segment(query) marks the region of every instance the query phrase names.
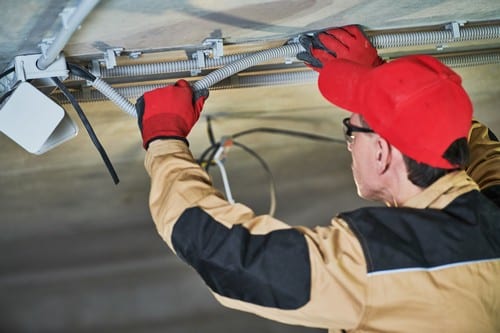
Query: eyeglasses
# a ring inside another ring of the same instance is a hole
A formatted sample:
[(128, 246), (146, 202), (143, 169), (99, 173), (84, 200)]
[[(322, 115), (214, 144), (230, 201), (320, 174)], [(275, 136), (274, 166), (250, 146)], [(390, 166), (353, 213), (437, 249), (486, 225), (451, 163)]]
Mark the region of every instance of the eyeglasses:
[(350, 122), (350, 118), (346, 118), (342, 120), (344, 127), (344, 133), (345, 139), (348, 144), (352, 144), (354, 140), (353, 132), (371, 133), (375, 133), (372, 129), (368, 128), (360, 127), (353, 125)]

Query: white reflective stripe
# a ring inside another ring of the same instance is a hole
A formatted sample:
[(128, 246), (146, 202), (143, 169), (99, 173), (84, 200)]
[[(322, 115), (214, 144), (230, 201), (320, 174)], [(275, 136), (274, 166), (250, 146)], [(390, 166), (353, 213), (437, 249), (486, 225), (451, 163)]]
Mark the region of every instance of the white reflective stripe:
[(476, 264), (480, 263), (500, 261), (500, 258), (496, 258), (492, 259), (488, 259), (462, 262), (438, 266), (427, 268), (421, 267), (417, 267), (397, 269), (387, 270), (373, 272), (366, 274), (369, 276), (373, 276), (389, 274), (394, 274), (407, 272), (424, 271), (429, 272), (446, 269), (466, 265)]

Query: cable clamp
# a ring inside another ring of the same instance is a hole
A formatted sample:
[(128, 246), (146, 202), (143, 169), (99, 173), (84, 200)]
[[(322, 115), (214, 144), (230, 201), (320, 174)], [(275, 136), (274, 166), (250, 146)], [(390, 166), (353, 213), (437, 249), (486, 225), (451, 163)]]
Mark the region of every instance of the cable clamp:
[(18, 80), (25, 81), (32, 79), (41, 79), (54, 77), (58, 77), (62, 80), (65, 80), (68, 76), (68, 71), (66, 63), (65, 57), (61, 54), (58, 59), (45, 69), (43, 70), (39, 69), (37, 65), (37, 61), (41, 56), (41, 54), (33, 54), (31, 55), (16, 56), (14, 60), (15, 65), (15, 69), (16, 75)]
[(115, 67), (117, 64), (116, 57), (121, 55), (121, 52), (125, 49), (123, 48), (118, 47), (114, 48), (110, 48), (106, 49), (104, 54), (104, 58), (103, 60), (105, 64), (107, 69), (111, 69)]
[(457, 39), (461, 37), (461, 33), (460, 28), (464, 26), (467, 22), (468, 21), (462, 20), (460, 21), (455, 21), (445, 25), (445, 29), (447, 30), (451, 30), (453, 35), (453, 39)]
[(191, 70), (191, 76), (195, 76), (199, 74), (202, 69), (206, 67), (206, 59), (209, 58), (218, 59), (224, 55), (223, 44), (223, 39), (213, 38), (207, 38), (202, 43), (202, 48), (198, 50), (192, 54), (192, 58), (196, 61), (197, 65), (196, 69)]

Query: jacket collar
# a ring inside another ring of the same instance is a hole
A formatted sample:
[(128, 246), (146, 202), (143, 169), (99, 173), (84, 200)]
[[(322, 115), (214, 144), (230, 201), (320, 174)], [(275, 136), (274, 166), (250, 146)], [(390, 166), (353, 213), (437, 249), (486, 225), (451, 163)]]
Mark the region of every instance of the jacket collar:
[(427, 208), (441, 209), (447, 206), (452, 201), (459, 196), (467, 192), (474, 190), (479, 190), (478, 185), (467, 175), (465, 171), (455, 171), (457, 172), (452, 172), (442, 177), (421, 192), (404, 203), (403, 207), (409, 207), (422, 209)]

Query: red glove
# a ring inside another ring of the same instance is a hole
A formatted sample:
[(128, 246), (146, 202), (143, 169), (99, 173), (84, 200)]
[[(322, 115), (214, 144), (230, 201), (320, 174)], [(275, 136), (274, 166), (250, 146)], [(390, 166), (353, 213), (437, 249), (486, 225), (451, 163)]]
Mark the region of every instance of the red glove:
[(208, 90), (203, 91), (194, 98), (192, 89), (188, 82), (184, 80), (179, 80), (175, 84), (147, 92), (137, 100), (136, 107), (139, 126), (141, 131), (143, 142), (143, 147), (147, 149), (151, 141), (158, 139), (179, 139), (187, 142), (186, 138), (194, 125), (198, 119), (204, 103), (208, 95)]
[(311, 68), (319, 72), (324, 65), (334, 59), (345, 59), (354, 62), (374, 67), (385, 62), (378, 56), (377, 51), (370, 41), (365, 35), (362, 29), (357, 25), (350, 25), (342, 27), (329, 29), (317, 32), (312, 36), (304, 35), (299, 38), (300, 43), (307, 51), (297, 54), (297, 58), (304, 61)]

